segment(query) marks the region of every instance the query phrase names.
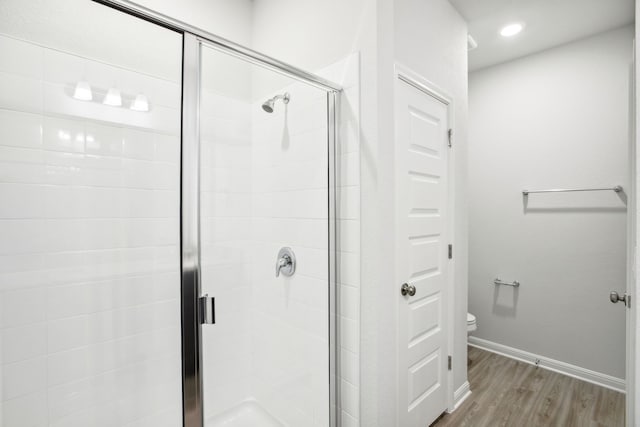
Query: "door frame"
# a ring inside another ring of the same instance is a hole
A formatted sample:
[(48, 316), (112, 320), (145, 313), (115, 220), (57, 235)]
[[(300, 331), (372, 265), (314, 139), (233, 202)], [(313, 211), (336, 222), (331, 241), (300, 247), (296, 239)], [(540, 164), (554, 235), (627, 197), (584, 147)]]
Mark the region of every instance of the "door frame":
[[(394, 106), (396, 101), (398, 84), (408, 84), (445, 105), (447, 109), (447, 127), (455, 134), (454, 97), (442, 88), (410, 68), (398, 62), (394, 62)], [(445, 304), (447, 323), (447, 329), (445, 333), (447, 344), (447, 354), (455, 360), (454, 347), (456, 326), (455, 321), (455, 280), (456, 256), (453, 256), (449, 261), (446, 282), (448, 300)], [(445, 219), (447, 236), (451, 245), (456, 241), (455, 224), (456, 208), (455, 199), (455, 143), (449, 147), (447, 163), (448, 182), (447, 187), (447, 218)], [(455, 408), (453, 373), (453, 369), (446, 371), (446, 380), (447, 412), (452, 412)], [(394, 259), (394, 268), (396, 281), (395, 285), (402, 283), (399, 276), (397, 259)], [(399, 317), (399, 311), (396, 307), (396, 332), (398, 339), (401, 335)], [(396, 356), (396, 382), (400, 383), (400, 367)], [(396, 122), (394, 117), (394, 141), (397, 140)], [(397, 399), (398, 411), (402, 410), (403, 406), (399, 400), (399, 393)]]
[[(638, 402), (638, 386), (640, 382), (640, 340), (637, 336), (638, 327), (640, 320), (639, 306), (637, 300), (640, 295), (640, 278), (638, 274), (639, 262), (637, 245), (639, 237), (637, 202), (639, 197), (638, 174), (637, 166), (639, 161), (638, 156), (637, 143), (639, 136), (640, 109), (638, 103), (640, 96), (640, 90), (638, 83), (640, 68), (638, 62), (640, 58), (640, 48), (638, 44), (638, 25), (636, 21), (631, 63), (629, 77), (630, 82), (629, 141), (629, 187), (628, 191), (629, 201), (627, 209), (628, 238), (627, 247), (627, 278), (626, 291), (632, 297), (626, 314), (626, 394), (625, 405), (627, 426), (633, 426), (640, 425), (640, 402)], [(636, 20), (640, 15), (640, 2), (636, 1), (635, 12)]]
[(201, 366), (202, 346), (202, 324), (205, 317), (200, 283), (201, 277), (200, 212), (199, 206), (200, 170), (200, 96), (201, 47), (206, 46), (320, 89), (327, 93), (327, 141), (328, 235), (328, 284), (327, 306), (329, 329), (328, 345), (329, 365), (328, 373), (330, 427), (339, 427), (341, 423), (339, 334), (340, 324), (338, 315), (339, 299), (337, 280), (337, 215), (336, 206), (337, 148), (339, 129), (339, 104), (342, 87), (338, 84), (284, 62), (127, 0), (92, 0), (92, 1), (179, 33), (183, 36), (182, 65), (181, 136), (181, 183), (180, 187), (181, 335), (183, 427), (204, 427), (203, 383)]

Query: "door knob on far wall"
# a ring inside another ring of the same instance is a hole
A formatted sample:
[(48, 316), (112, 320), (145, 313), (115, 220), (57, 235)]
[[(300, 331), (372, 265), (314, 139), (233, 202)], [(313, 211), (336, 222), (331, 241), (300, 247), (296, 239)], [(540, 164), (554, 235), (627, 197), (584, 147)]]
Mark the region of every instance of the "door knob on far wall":
[(626, 293), (622, 296), (621, 297), (617, 291), (611, 291), (610, 294), (610, 301), (613, 303), (623, 302), (628, 308), (630, 305), (630, 295), (626, 294)]
[(401, 288), (401, 294), (404, 296), (408, 296), (406, 295), (413, 296), (416, 294), (416, 290), (415, 286), (404, 283)]
[(284, 247), (279, 250), (277, 259), (276, 263), (275, 272), (276, 277), (279, 277), (281, 273), (285, 276), (290, 277), (295, 273), (296, 265), (296, 260), (295, 255), (291, 248), (287, 247)]

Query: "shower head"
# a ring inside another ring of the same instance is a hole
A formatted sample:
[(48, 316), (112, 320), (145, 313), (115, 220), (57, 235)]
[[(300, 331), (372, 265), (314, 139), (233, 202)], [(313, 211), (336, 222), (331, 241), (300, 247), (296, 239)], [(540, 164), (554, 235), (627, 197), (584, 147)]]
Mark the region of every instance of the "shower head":
[(262, 104), (262, 108), (265, 112), (269, 113), (273, 113), (274, 101), (273, 99), (269, 99)]
[(283, 104), (288, 104), (290, 97), (289, 93), (286, 92), (282, 95), (277, 95), (272, 98), (269, 99), (262, 104), (262, 109), (266, 112), (271, 114), (274, 110), (274, 106), (275, 102), (279, 99), (282, 99)]

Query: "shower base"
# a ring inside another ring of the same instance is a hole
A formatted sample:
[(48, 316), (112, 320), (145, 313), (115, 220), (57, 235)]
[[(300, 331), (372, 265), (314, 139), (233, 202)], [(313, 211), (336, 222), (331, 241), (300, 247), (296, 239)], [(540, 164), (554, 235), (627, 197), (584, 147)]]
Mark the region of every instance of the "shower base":
[(268, 413), (254, 400), (246, 400), (240, 404), (212, 418), (208, 419), (205, 423), (206, 427), (284, 427), (284, 425)]

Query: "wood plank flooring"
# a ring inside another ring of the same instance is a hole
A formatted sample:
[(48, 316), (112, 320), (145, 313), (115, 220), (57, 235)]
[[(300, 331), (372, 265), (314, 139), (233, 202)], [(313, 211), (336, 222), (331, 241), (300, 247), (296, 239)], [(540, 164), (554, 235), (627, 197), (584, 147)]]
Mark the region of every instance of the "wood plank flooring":
[(469, 347), (469, 377), (472, 393), (462, 405), (452, 414), (446, 414), (432, 424), (432, 427), (462, 426), (485, 427), (548, 427), (611, 427), (624, 426), (625, 416), (625, 398), (624, 394), (553, 372), (473, 347)]

